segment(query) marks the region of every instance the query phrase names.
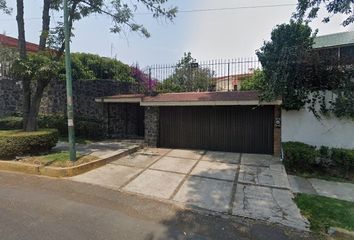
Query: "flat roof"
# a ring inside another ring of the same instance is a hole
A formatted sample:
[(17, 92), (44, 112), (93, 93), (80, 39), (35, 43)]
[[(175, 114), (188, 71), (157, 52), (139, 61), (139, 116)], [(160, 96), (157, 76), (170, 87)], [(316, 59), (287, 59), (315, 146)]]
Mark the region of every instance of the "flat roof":
[(271, 102), (261, 102), (258, 91), (231, 91), (229, 92), (193, 92), (171, 93), (161, 93), (154, 96), (145, 96), (142, 94), (130, 94), (111, 96), (99, 98), (96, 98), (96, 102), (104, 102), (111, 103), (115, 102), (128, 103), (139, 102), (141, 106), (205, 106), (228, 105), (279, 105), (282, 103), (281, 98)]
[(354, 45), (354, 31), (351, 31), (347, 32), (343, 32), (325, 35), (319, 36), (314, 39), (314, 43), (313, 48), (326, 48), (342, 46), (350, 45)]
[(135, 102), (140, 103), (142, 99), (144, 96), (144, 94), (123, 94), (119, 95), (109, 96), (100, 97), (95, 99), (96, 102), (108, 102), (106, 103), (113, 102), (120, 102), (125, 103), (123, 102), (129, 103), (133, 103)]

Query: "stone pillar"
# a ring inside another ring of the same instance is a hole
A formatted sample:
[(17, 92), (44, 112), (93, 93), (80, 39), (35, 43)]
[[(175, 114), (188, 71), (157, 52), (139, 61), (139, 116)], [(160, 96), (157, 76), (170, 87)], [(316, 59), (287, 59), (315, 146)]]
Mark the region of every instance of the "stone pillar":
[(158, 143), (159, 135), (159, 107), (145, 107), (145, 121), (144, 119), (145, 127), (145, 142), (148, 146), (153, 147), (157, 147)]
[[(274, 106), (274, 142), (273, 144), (274, 156), (280, 156), (281, 150), (281, 107), (279, 106)], [(278, 120), (279, 122), (277, 123), (276, 121)]]

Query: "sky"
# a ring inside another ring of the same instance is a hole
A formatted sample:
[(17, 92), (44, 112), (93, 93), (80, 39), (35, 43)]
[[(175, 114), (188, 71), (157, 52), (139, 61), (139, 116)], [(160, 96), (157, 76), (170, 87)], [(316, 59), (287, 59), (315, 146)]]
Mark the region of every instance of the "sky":
[[(247, 8), (198, 12), (183, 12), (177, 13), (177, 17), (171, 22), (161, 19), (157, 20), (148, 14), (140, 14), (148, 12), (145, 8), (138, 9), (135, 17), (136, 23), (142, 23), (152, 35), (148, 39), (136, 33), (128, 32), (121, 34), (110, 33), (111, 20), (107, 16), (93, 15), (74, 24), (74, 32), (75, 36), (72, 40), (71, 48), (72, 52), (87, 52), (109, 57), (114, 57), (128, 64), (138, 64), (142, 67), (155, 64), (173, 64), (181, 58), (184, 52), (191, 52), (193, 57), (199, 60), (224, 59), (255, 56), (255, 51), (261, 47), (264, 41), (269, 40), (272, 29), (278, 24), (287, 23), (295, 9), (297, 0), (169, 0), (167, 6), (177, 6), (179, 10), (211, 9), (232, 8), (284, 4), (294, 4), (289, 6), (261, 8)], [(38, 42), (41, 26), (42, 0), (25, 0), (25, 16), (26, 40), (34, 43)], [(326, 15), (321, 11), (319, 18), (309, 25), (314, 29), (319, 29), (318, 35), (354, 30), (354, 24), (345, 28), (340, 25), (344, 16), (335, 16), (330, 23), (322, 23), (321, 18)], [(17, 27), (14, 12), (11, 16), (0, 14), (0, 32), (13, 37), (17, 37)], [(60, 19), (61, 13), (52, 12), (52, 24)], [(9, 5), (15, 9), (15, 0), (8, 0)]]

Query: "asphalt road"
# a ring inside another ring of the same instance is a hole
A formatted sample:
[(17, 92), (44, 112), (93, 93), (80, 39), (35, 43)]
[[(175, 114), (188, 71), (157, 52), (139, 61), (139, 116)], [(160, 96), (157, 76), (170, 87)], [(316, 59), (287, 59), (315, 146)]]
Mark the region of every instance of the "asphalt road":
[(169, 203), (161, 202), (82, 183), (73, 182), (69, 180), (57, 179), (5, 172), (0, 172), (0, 240), (62, 240), (119, 240), (127, 239), (131, 240), (140, 239), (146, 240), (159, 239), (216, 239), (220, 240), (227, 239), (272, 239), (276, 240), (314, 238), (303, 233), (279, 226), (269, 225), (265, 223), (239, 218), (217, 217), (194, 211), (186, 210)]

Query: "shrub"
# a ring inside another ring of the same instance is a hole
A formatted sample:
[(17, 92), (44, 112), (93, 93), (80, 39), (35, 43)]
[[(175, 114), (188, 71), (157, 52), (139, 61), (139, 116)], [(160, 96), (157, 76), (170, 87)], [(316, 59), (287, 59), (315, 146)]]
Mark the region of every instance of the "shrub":
[(10, 116), (6, 117), (0, 118), (0, 130), (6, 130), (21, 129), (22, 127), (22, 117)]
[(14, 157), (23, 155), (28, 154), (39, 154), (48, 151), (55, 146), (58, 140), (58, 134), (57, 130), (51, 129), (44, 129), (34, 132), (24, 132), (20, 130), (4, 131), (0, 131), (0, 158), (9, 159)]
[(354, 150), (345, 149), (337, 148), (333, 148), (332, 151), (331, 158), (333, 161), (336, 167), (340, 169), (343, 174), (347, 177), (351, 169), (354, 168)]
[(316, 147), (304, 143), (298, 142), (285, 142), (287, 143), (283, 143), (284, 157), (284, 165), (289, 169), (293, 171), (300, 170), (311, 170), (315, 164), (317, 155)]
[[(102, 124), (99, 120), (94, 119), (80, 118), (75, 118), (75, 132), (78, 137), (87, 138), (98, 139), (104, 137), (104, 130)], [(48, 129), (57, 129), (60, 136), (67, 136), (68, 132), (67, 121), (66, 116), (58, 114), (52, 115), (40, 115), (38, 118), (38, 124), (39, 128)], [(0, 130), (9, 130), (22, 129), (22, 117), (5, 117), (0, 119)]]

